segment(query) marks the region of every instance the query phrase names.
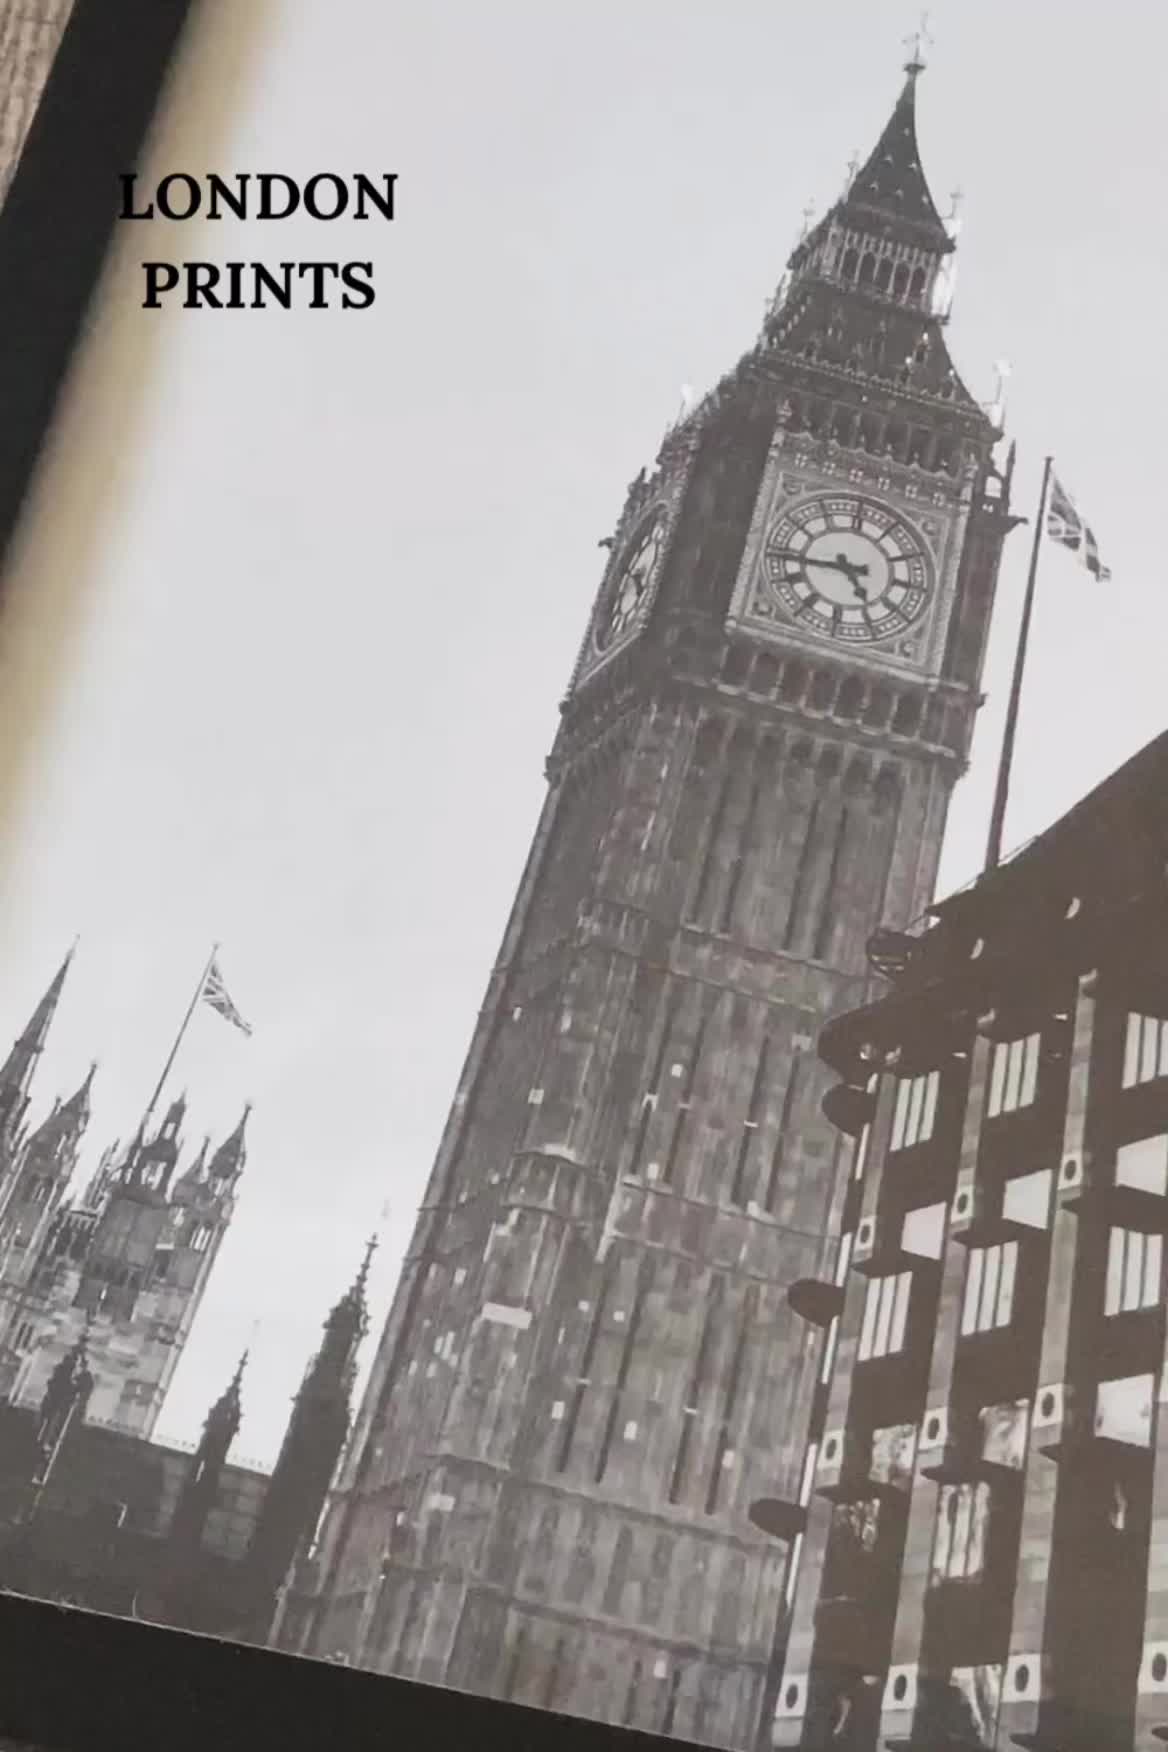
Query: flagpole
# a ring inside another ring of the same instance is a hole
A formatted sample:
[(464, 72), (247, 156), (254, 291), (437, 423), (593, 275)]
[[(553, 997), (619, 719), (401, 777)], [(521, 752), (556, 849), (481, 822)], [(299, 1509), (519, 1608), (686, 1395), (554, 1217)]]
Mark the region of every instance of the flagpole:
[(986, 856), (985, 871), (993, 870), (1001, 861), (1003, 831), (1015, 745), (1021, 693), (1027, 652), (1041, 546), (1052, 470), (1053, 458), (1047, 455), (1044, 464), (1038, 510), (1034, 531), (1027, 582), (997, 775)]
[(138, 1134), (139, 1140), (144, 1137), (146, 1125), (158, 1102), (196, 1008), (202, 996), (220, 944), (214, 943), (211, 950), (155, 1088), (140, 1123)]

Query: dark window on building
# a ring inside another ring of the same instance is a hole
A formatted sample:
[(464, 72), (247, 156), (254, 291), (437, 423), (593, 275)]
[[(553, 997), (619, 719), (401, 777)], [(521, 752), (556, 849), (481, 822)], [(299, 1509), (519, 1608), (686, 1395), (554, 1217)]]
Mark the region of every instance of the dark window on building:
[(941, 1487), (932, 1564), (932, 1579), (934, 1583), (950, 1580), (978, 1580), (984, 1573), (991, 1499), (989, 1483), (980, 1481), (948, 1484)]

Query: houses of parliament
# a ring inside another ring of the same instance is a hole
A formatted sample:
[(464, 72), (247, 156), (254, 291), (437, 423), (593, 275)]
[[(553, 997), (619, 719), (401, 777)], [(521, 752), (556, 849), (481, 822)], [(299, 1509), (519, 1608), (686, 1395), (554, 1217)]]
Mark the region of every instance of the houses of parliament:
[(365, 1285), (369, 1256), (326, 1320), (319, 1349), (305, 1372), (272, 1475), (228, 1462), (243, 1410), (244, 1360), (210, 1410), (193, 1454), (153, 1440), (154, 1426), (215, 1265), (246, 1166), (246, 1111), (227, 1138), (186, 1151), (181, 1098), (126, 1143), (102, 1149), (92, 1176), (78, 1184), (75, 1173), (90, 1121), (91, 1071), (76, 1090), (44, 1107), (36, 1073), (68, 981), (71, 956), (62, 964), (0, 1067), (0, 1586), (179, 1625), (265, 1640), (291, 1558), (314, 1530), (349, 1424), (358, 1348), (366, 1328)]

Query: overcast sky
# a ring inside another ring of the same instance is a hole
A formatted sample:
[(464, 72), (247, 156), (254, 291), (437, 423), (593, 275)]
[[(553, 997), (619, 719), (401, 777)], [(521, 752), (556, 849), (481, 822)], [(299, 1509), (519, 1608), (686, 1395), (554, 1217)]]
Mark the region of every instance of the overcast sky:
[[(0, 1042), (16, 1033), (75, 934), (80, 947), (36, 1093), (40, 1109), (100, 1058), (88, 1157), (136, 1124), (213, 938), (252, 1041), (202, 1010), (174, 1073), (189, 1095), (191, 1147), (256, 1102), (241, 1202), (160, 1430), (191, 1441), (258, 1319), (238, 1452), (270, 1462), (318, 1326), (380, 1223), (374, 1315), (384, 1313), (533, 827), (557, 711), (627, 481), (652, 457), (685, 383), (704, 389), (750, 344), (810, 200), (821, 212), (888, 118), (915, 15), (898, 0), (555, 0), (271, 0), (260, 39), (241, 41), (242, 0), (208, 0), (206, 28), (182, 68), (152, 169), (398, 172), (396, 225), (239, 225), (133, 228), (108, 279), (95, 344), (145, 347), (133, 408), (121, 374), (85, 360), (31, 519), (2, 657), (6, 807), (0, 885)], [(1168, 358), (1158, 329), (1166, 274), (1162, 57), (1143, 0), (1094, 7), (953, 0), (935, 6), (918, 125), (937, 200), (962, 187), (964, 223), (951, 345), (973, 393), (989, 400), (999, 357), (1013, 363), (1007, 426), (1019, 443), (1019, 509), (1030, 515), (1047, 449), (1098, 531), (1115, 583), (1100, 589), (1057, 550), (1045, 559), (1008, 841), (1020, 843), (1162, 728), (1166, 602), (1160, 529)], [(374, 259), (378, 300), (368, 312), (140, 312), (138, 263), (148, 254), (220, 260)], [(943, 886), (969, 880), (981, 853), (1029, 531), (1009, 545), (973, 770), (956, 794)], [(74, 562), (53, 547), (56, 480), (82, 456), (93, 523)], [(229, 94), (212, 161), (192, 162), (189, 111)]]

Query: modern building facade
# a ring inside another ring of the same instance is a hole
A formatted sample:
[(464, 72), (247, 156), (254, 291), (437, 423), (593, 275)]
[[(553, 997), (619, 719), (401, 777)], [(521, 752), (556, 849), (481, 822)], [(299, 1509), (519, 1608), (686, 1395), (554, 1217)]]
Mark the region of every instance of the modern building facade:
[(954, 240), (930, 195), (917, 148), (915, 60), (877, 145), (828, 214), (800, 240), (755, 346), (665, 438), (655, 466), (629, 487), (548, 764), (548, 794), (312, 1572), (317, 1598), (294, 1645), (325, 1657), (728, 1746), (750, 1746), (767, 1711), (788, 1555), (749, 1521), (748, 1506), (768, 1488), (796, 1490), (819, 1358), (814, 1337), (786, 1305), (787, 1285), (829, 1271), (847, 1162), (819, 1103), (829, 1080), (813, 1047), (827, 1016), (862, 1004), (873, 989), (864, 946), (875, 927), (912, 921), (931, 899), (948, 798), (967, 760), (1002, 543), (1013, 522), (995, 422), (962, 383), (946, 344)]
[(835, 1272), (792, 1287), (791, 1299), (821, 1347), (821, 1387), (800, 1491), (761, 1506), (761, 1518), (799, 1553), (794, 1610), (773, 1723), (773, 1745), (874, 1752), (877, 1747), (1027, 1748), (1036, 1752), (1150, 1752), (1168, 1736), (1168, 1452), (1164, 1240), (1168, 1225), (1168, 940), (1163, 903), (1168, 851), (1168, 737), (1159, 738), (1017, 857), (933, 910), (929, 927), (914, 938), (887, 935), (877, 947), (891, 982), (884, 998), (830, 1024), (820, 1050), (838, 1078), (827, 1105), (850, 1139), (850, 1178)]

